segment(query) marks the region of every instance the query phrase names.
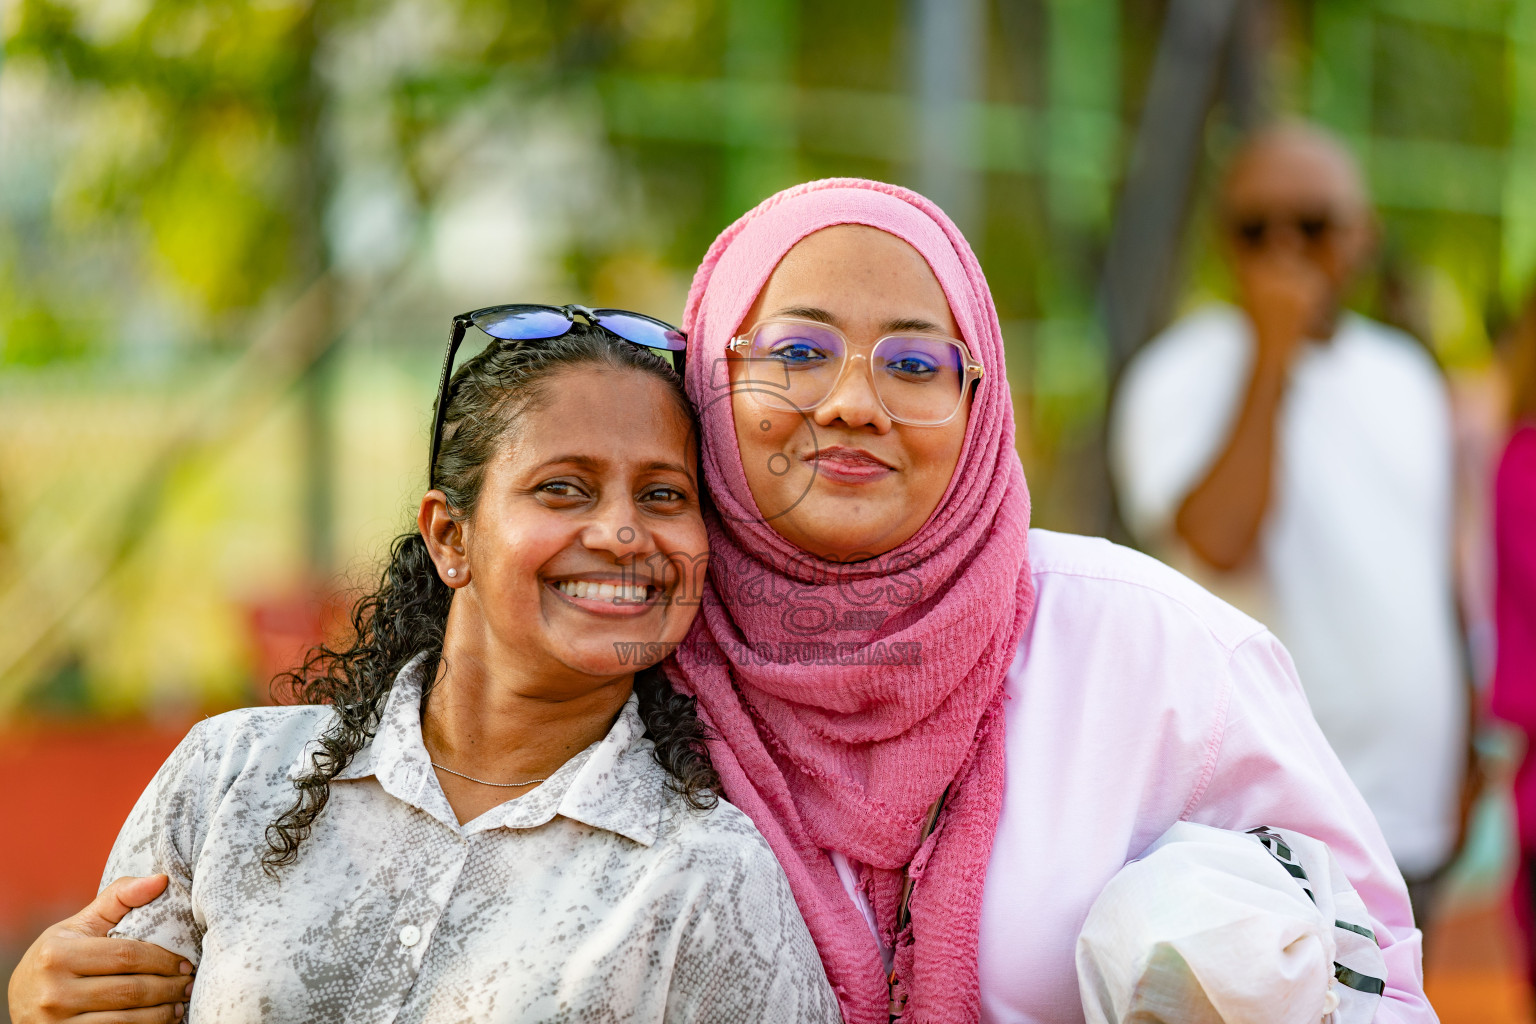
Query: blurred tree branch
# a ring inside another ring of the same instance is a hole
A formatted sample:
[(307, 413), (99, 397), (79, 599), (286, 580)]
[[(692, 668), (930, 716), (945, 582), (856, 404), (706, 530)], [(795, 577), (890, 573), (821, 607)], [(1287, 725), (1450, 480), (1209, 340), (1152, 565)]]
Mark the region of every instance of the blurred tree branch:
[[(291, 2), (152, 0), (132, 24), (105, 28), (91, 11), (53, 0), (22, 0), (4, 49), (7, 59), (41, 67), (69, 100), (128, 115), (104, 123), (112, 139), (84, 159), (68, 159), (54, 190), (54, 232), (59, 209), (70, 210), (76, 227), (103, 236), (126, 235), (143, 255), (140, 273), (167, 281), (195, 315), (194, 339), (203, 346), (249, 335), (277, 297), (291, 295), (286, 311), (246, 345), (236, 361), (179, 416), (128, 497), (64, 525), (54, 549), (19, 569), (0, 598), (8, 628), (0, 643), (0, 713), (13, 706), (66, 650), (70, 618), (138, 551), (162, 514), (167, 487), (189, 465), (209, 465), (286, 395), (299, 392), (305, 436), (303, 518), (311, 580), (325, 579), (332, 562), (331, 350), (364, 305), (358, 296), (388, 294), (412, 257), (363, 286), (337, 277), (326, 227), (336, 188), (334, 87), (322, 65), (404, 5), (346, 0), (299, 0)], [(446, 51), (406, 61), (382, 84), (393, 111), (393, 160), (407, 171), (418, 218), (436, 202), (459, 154), (443, 146), (451, 128), (493, 96), (556, 89), (606, 58), (615, 4), (460, 1), (451, 10), (473, 31), (451, 39)], [(95, 319), (103, 335), (119, 324), (121, 311), (23, 285), (40, 362), (69, 355), (57, 338)], [(12, 348), (24, 322), (0, 309), (0, 362)], [(0, 248), (0, 275), (43, 278)], [(74, 565), (73, 574), (49, 574), (48, 565)], [(77, 351), (102, 351), (100, 341)]]

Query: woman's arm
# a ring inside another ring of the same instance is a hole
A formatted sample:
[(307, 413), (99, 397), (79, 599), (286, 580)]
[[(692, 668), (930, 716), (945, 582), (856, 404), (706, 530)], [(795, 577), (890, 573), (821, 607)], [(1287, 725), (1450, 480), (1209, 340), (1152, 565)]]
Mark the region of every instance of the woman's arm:
[[(81, 914), (47, 931), (29, 951), (12, 979), (8, 999), (13, 1020), (35, 1022), (64, 1020), (86, 1011), (90, 1022), (175, 1020), (192, 990), (181, 964), (194, 971), (201, 952), (201, 932), (192, 909), (191, 890), (193, 865), (206, 828), (207, 809), (220, 796), (208, 778), (205, 744), (208, 722), (200, 722), (189, 732), (153, 778), (127, 818), (109, 858), (100, 896)], [(134, 883), (131, 876), (160, 876), (159, 880)], [(146, 980), (155, 976), (173, 975), (178, 979)], [(169, 1003), (163, 998), (168, 987), (172, 997)]]
[(1209, 780), (1182, 817), (1224, 829), (1246, 830), (1263, 824), (1291, 829), (1326, 843), (1364, 903), (1387, 966), (1387, 986), (1376, 1020), (1382, 1024), (1434, 1024), (1437, 1018), (1423, 994), (1421, 933), (1415, 928), (1404, 883), (1374, 817), (1315, 723), (1288, 654), (1272, 635), (1263, 632), (1238, 647), (1232, 657), (1232, 687), (1217, 755), (1210, 767)]
[[(211, 777), (211, 759), (208, 755), (210, 727), (222, 722), (226, 727), (236, 713), (197, 723), (156, 773), (128, 816), (110, 854), (102, 881), (127, 876), (166, 875), (166, 889), (157, 899), (125, 914), (110, 935), (153, 943), (182, 956), (196, 967), (201, 957), (202, 928), (196, 919), (191, 892), (194, 869), (212, 810), (224, 794)], [(224, 737), (214, 737), (214, 748), (222, 747)]]
[(192, 963), (154, 944), (105, 936), (133, 908), (145, 905), (163, 893), (167, 879), (162, 875), (143, 878), (121, 878), (105, 888), (93, 902), (76, 915), (49, 928), (29, 947), (11, 977), (7, 994), (12, 1024), (44, 1024), (81, 1019), (86, 1013), (95, 1022), (123, 1021), (138, 1024), (166, 1024), (182, 1017), (192, 988)]

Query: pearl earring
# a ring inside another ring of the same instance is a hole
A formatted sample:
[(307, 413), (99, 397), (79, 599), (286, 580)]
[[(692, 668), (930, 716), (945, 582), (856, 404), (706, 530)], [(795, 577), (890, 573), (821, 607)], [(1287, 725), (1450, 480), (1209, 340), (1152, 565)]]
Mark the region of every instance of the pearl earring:
[(451, 567), (447, 569), (447, 575), (452, 578), (457, 576), (457, 569)]

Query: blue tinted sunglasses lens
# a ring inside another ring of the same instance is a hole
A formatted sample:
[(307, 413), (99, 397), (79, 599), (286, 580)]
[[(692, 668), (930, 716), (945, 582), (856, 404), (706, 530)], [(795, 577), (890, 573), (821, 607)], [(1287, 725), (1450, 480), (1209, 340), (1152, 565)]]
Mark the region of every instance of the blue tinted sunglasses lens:
[(503, 340), (530, 340), (560, 337), (570, 330), (571, 320), (560, 311), (551, 309), (530, 308), (490, 311), (475, 318), (473, 322), (488, 335)]
[(594, 314), (599, 325), (622, 338), (638, 345), (676, 352), (685, 351), (686, 339), (682, 333), (664, 323), (632, 313), (612, 310), (597, 310)]

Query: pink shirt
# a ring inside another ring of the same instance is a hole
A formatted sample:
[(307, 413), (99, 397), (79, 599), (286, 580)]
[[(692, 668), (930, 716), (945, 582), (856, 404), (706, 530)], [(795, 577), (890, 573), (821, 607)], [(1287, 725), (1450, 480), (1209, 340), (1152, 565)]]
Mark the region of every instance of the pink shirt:
[(1082, 1022), (1074, 959), (1075, 943), (1090, 906), (1109, 878), (1180, 819), (1241, 831), (1263, 824), (1297, 830), (1327, 843), (1368, 908), (1388, 968), (1387, 989), (1376, 1021), (1423, 1024), (1437, 1019), (1422, 993), (1421, 934), (1414, 928), (1404, 885), (1373, 817), (1314, 722), (1288, 654), (1264, 627), (1150, 557), (1098, 540), (1032, 529), (1029, 550), (1037, 591), (1036, 612), (1008, 677), (1006, 798), (985, 884), (980, 943), (983, 1020), (995, 1024)]
[[(1528, 736), (1536, 735), (1536, 425), (1527, 424), (1514, 433), (1501, 459), (1495, 489), (1497, 659), (1491, 697), (1492, 712), (1520, 727)], [(1536, 745), (1529, 745), (1514, 786), (1521, 846), (1527, 851), (1536, 849), (1536, 758), (1531, 755)]]

